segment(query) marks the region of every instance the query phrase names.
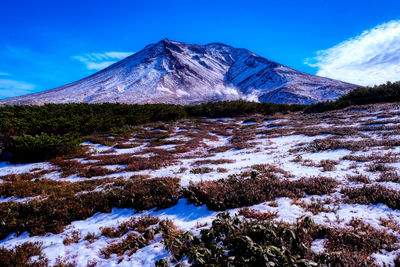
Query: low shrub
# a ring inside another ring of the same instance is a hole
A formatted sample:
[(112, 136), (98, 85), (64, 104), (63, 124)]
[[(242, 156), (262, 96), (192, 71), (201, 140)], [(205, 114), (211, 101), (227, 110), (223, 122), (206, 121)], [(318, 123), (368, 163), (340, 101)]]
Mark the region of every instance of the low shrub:
[(342, 194), (343, 194), (347, 197), (347, 201), (351, 203), (368, 204), (375, 204), (382, 203), (393, 209), (400, 209), (400, 192), (383, 186), (381, 185), (376, 184), (372, 185), (365, 185), (362, 187), (346, 187), (341, 190)]
[(377, 251), (384, 249), (388, 251), (392, 251), (398, 248), (398, 244), (397, 246), (398, 239), (395, 235), (383, 230), (378, 230), (374, 228), (369, 225), (362, 223), (362, 221), (358, 221), (354, 223), (352, 231), (347, 230), (339, 228), (330, 229), (326, 237), (328, 240), (327, 244), (327, 248), (332, 251), (337, 251), (342, 250), (347, 251), (354, 252), (358, 254), (364, 254), (368, 255)]
[(126, 251), (129, 251), (129, 257), (139, 249), (144, 247), (148, 245), (151, 240), (147, 240), (142, 236), (138, 235), (135, 233), (130, 233), (127, 237), (122, 240), (122, 241), (108, 245), (105, 249), (101, 250), (101, 254), (103, 254), (107, 260), (112, 254), (116, 254), (119, 256), (123, 255)]
[(391, 172), (383, 172), (380, 176), (377, 181), (380, 182), (389, 182), (400, 183), (400, 176), (397, 172), (393, 171), (389, 171)]
[(111, 227), (105, 227), (101, 228), (101, 233), (102, 235), (110, 238), (114, 238), (123, 236), (125, 234), (130, 231), (135, 231), (140, 233), (144, 233), (145, 230), (151, 226), (156, 224), (159, 223), (159, 219), (156, 217), (145, 215), (146, 216), (142, 216), (138, 219), (134, 218), (132, 218), (126, 222), (122, 223), (115, 228)]
[(389, 166), (379, 163), (373, 163), (367, 166), (367, 171), (372, 172), (384, 172), (393, 171), (395, 168), (391, 166)]
[(235, 162), (235, 160), (225, 159), (218, 159), (214, 160), (210, 159), (205, 159), (207, 160), (198, 160), (192, 163), (192, 166), (198, 166), (208, 164), (218, 165), (222, 164), (233, 163)]
[(339, 163), (338, 161), (330, 160), (321, 160), (319, 164), (319, 167), (322, 167), (322, 171), (324, 172), (329, 171), (333, 171), (337, 168), (335, 166)]
[[(227, 213), (219, 213), (210, 228), (202, 229), (198, 237), (189, 232), (181, 232), (172, 227), (164, 230), (167, 234), (163, 235), (165, 248), (169, 250), (175, 262), (185, 259), (194, 266), (322, 266), (369, 266), (374, 264), (370, 255), (383, 249), (390, 251), (398, 248), (395, 244), (398, 240), (395, 235), (379, 231), (369, 226), (363, 225), (351, 230), (343, 228), (329, 228), (315, 225), (309, 217), (300, 218), (295, 224), (291, 224), (260, 219), (241, 219), (237, 216), (232, 217)], [(312, 252), (311, 245), (315, 239), (326, 239), (325, 252), (317, 255)], [(168, 260), (160, 260), (157, 266), (167, 266)]]
[(0, 176), (0, 180), (1, 179), (6, 182), (23, 181), (28, 181), (34, 179), (40, 178), (44, 175), (48, 173), (52, 172), (52, 170), (46, 170), (35, 172), (32, 171), (28, 173), (12, 174), (7, 175), (3, 176)]
[(238, 211), (238, 215), (240, 215), (246, 218), (251, 219), (261, 220), (263, 221), (268, 220), (272, 220), (278, 217), (278, 212), (276, 211), (262, 212), (252, 209), (246, 207), (244, 208), (243, 208)]
[(360, 87), (352, 91), (347, 94), (342, 96), (335, 101), (327, 102), (322, 102), (308, 106), (304, 111), (308, 113), (315, 112), (322, 112), (332, 110), (342, 109), (354, 105), (363, 105), (376, 103), (391, 102), (396, 102), (400, 100), (400, 82), (386, 82), (388, 83), (377, 86), (371, 87)]
[(66, 246), (68, 246), (73, 243), (78, 243), (80, 241), (81, 237), (81, 232), (77, 231), (72, 231), (65, 239), (64, 237), (63, 244)]
[(209, 209), (216, 210), (225, 210), (231, 208), (236, 208), (253, 205), (259, 203), (273, 200), (277, 197), (288, 197), (295, 198), (304, 197), (305, 194), (312, 195), (319, 195), (331, 193), (338, 184), (334, 179), (322, 177), (308, 178), (303, 178), (295, 181), (283, 180), (278, 180), (275, 176), (245, 179), (234, 176), (230, 176), (229, 178), (216, 181), (211, 181), (201, 182), (196, 184), (192, 183), (184, 190), (184, 195), (189, 201), (198, 205), (206, 204)]
[(213, 169), (208, 167), (201, 167), (197, 168), (194, 168), (190, 170), (190, 173), (195, 174), (202, 174), (209, 173), (213, 171)]
[[(392, 139), (388, 139), (376, 140), (378, 139), (370, 140), (348, 141), (341, 140), (334, 138), (327, 138), (325, 139), (317, 139), (312, 142), (307, 146), (303, 147), (299, 147), (291, 150), (292, 152), (296, 152), (303, 151), (315, 153), (316, 152), (330, 150), (346, 149), (352, 151), (364, 151), (371, 147), (381, 147), (379, 146), (388, 147), (395, 147), (400, 146), (400, 140)], [(350, 159), (349, 157), (345, 159)]]
[[(16, 246), (12, 249), (0, 248), (0, 266), (28, 266), (43, 267), (48, 266), (48, 259), (44, 255), (42, 251), (42, 247), (41, 243), (37, 242), (33, 243), (29, 242), (24, 243)], [(38, 258), (33, 261), (31, 258), (35, 256)]]
[(299, 223), (297, 226), (291, 227), (268, 222), (259, 222), (245, 220), (241, 220), (237, 217), (232, 217), (227, 213), (217, 214), (217, 218), (212, 223), (211, 228), (201, 230), (200, 237), (194, 236), (188, 232), (163, 238), (165, 246), (171, 253), (174, 259), (178, 261), (184, 257), (192, 264), (196, 266), (212, 266), (216, 265), (223, 266), (290, 266), (303, 265), (308, 266), (306, 258), (310, 254), (311, 237), (308, 232), (311, 226), (307, 219)]
[(48, 160), (56, 157), (62, 155), (74, 153), (80, 148), (80, 139), (75, 135), (68, 134), (64, 135), (49, 135), (45, 133), (41, 133), (43, 134), (33, 136), (31, 135), (13, 136), (11, 142), (6, 146), (5, 151), (11, 152), (13, 156), (10, 160), (13, 163), (17, 163), (36, 162)]
[(98, 238), (94, 232), (89, 232), (84, 238), (84, 240), (88, 241), (89, 243), (93, 243), (97, 238), (98, 240)]
[(350, 181), (355, 182), (368, 184), (372, 182), (370, 180), (366, 175), (359, 174), (357, 175), (350, 175), (346, 176), (347, 180)]
[(110, 212), (113, 207), (124, 208), (132, 208), (139, 211), (151, 209), (156, 207), (160, 209), (169, 207), (176, 204), (181, 195), (179, 182), (179, 178), (155, 178), (144, 180), (140, 179), (128, 181), (114, 181), (115, 188), (109, 190), (95, 191), (79, 194), (70, 193), (62, 196), (54, 195), (50, 195), (47, 199), (41, 200), (33, 200), (27, 203), (16, 203), (12, 202), (4, 203), (0, 203), (0, 239), (5, 238), (8, 234), (13, 233), (19, 234), (26, 231), (33, 235), (45, 234), (47, 232), (58, 233), (62, 231), (65, 226), (76, 220), (83, 220), (93, 215), (97, 212)]
[[(110, 244), (105, 248), (101, 250), (101, 252), (107, 259), (113, 254), (120, 256), (127, 252), (129, 256), (136, 252), (137, 250), (146, 246), (154, 239), (155, 235), (161, 232), (165, 227), (164, 225), (167, 221), (161, 221), (161, 223), (157, 217), (146, 216), (142, 216), (137, 220), (133, 218), (129, 221), (121, 224), (114, 230), (110, 232), (112, 235), (107, 237), (120, 237), (126, 233), (130, 231), (136, 231), (130, 233), (123, 239), (115, 243)], [(103, 227), (102, 234), (105, 230)]]
[(115, 181), (111, 179), (101, 179), (84, 181), (74, 182), (66, 182), (56, 181), (47, 179), (43, 179), (39, 180), (29, 181), (19, 180), (12, 182), (5, 182), (0, 184), (0, 195), (4, 197), (8, 197), (13, 196), (23, 198), (27, 197), (40, 196), (38, 195), (47, 196), (51, 195), (61, 198), (59, 197), (69, 196), (73, 194), (85, 191), (90, 191), (101, 185)]

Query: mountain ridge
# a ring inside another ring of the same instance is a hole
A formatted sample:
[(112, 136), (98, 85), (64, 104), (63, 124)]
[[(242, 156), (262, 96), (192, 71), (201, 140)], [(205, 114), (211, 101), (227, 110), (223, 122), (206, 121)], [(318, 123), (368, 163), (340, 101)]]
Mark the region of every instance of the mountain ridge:
[(164, 39), (156, 43), (148, 45), (142, 50), (87, 77), (63, 86), (42, 92), (4, 99), (0, 99), (0, 104), (32, 104), (85, 102), (86, 103), (100, 103), (109, 102), (114, 103), (143, 104), (147, 103), (192, 104), (225, 100), (235, 100), (242, 99), (250, 101), (295, 104), (309, 104), (329, 100), (333, 100), (357, 87), (356, 85), (303, 73), (257, 55), (247, 49), (234, 47), (220, 43), (212, 43), (205, 45), (190, 44)]

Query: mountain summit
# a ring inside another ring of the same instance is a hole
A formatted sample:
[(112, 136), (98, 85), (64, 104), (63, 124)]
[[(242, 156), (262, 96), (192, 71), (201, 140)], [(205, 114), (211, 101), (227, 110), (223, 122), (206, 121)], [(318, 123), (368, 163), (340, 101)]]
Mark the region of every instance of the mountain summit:
[(194, 104), (213, 101), (245, 99), (251, 101), (298, 104), (306, 104), (335, 99), (344, 94), (354, 89), (356, 85), (326, 78), (319, 77), (300, 72), (259, 56), (245, 49), (236, 48), (220, 43), (213, 43), (205, 45), (195, 45), (172, 41), (165, 39), (157, 43), (149, 45), (140, 51), (90, 76), (80, 80), (54, 89), (32, 94), (0, 100), (0, 104), (32, 104), (80, 102), (93, 103), (113, 102), (124, 103), (153, 103)]

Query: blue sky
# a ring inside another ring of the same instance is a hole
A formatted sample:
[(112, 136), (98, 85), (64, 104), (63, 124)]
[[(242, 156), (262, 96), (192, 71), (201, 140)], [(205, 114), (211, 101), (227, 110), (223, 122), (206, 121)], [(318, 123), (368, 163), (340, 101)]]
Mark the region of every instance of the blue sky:
[(388, 80), (400, 80), (400, 1), (374, 1), (370, 0), (356, 1), (328, 0), (288, 1), (235, 1), (126, 1), (116, 0), (112, 1), (38, 0), (0, 0), (0, 98), (18, 95), (50, 89), (82, 78), (133, 52), (137, 52), (150, 43), (156, 42), (164, 38), (191, 43), (205, 44), (212, 42), (222, 42), (233, 46), (246, 48), (262, 56), (305, 72), (362, 84), (373, 84)]

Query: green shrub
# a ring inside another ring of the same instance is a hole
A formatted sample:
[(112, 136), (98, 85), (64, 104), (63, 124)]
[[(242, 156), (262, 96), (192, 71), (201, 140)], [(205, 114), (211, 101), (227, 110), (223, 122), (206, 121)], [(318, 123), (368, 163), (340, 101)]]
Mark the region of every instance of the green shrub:
[(354, 105), (361, 105), (379, 103), (385, 103), (396, 102), (400, 101), (400, 82), (390, 83), (392, 82), (386, 82), (388, 83), (377, 86), (371, 87), (360, 87), (352, 91), (347, 94), (342, 96), (335, 101), (322, 102), (314, 104), (310, 106), (305, 109), (306, 112), (325, 112), (323, 111), (342, 109)]
[[(373, 259), (370, 255), (383, 249), (390, 251), (398, 250), (397, 241), (397, 236), (386, 231), (380, 231), (368, 225), (357, 225), (354, 229), (338, 228), (329, 228), (317, 225), (308, 217), (303, 217), (293, 224), (271, 221), (268, 217), (255, 219), (241, 219), (237, 216), (232, 217), (227, 213), (220, 213), (212, 223), (210, 227), (201, 230), (200, 235), (194, 235), (190, 232), (182, 232), (173, 228), (173, 224), (163, 229), (164, 246), (171, 254), (176, 263), (183, 259), (188, 260), (192, 266), (373, 266)], [(326, 239), (325, 250), (322, 254), (314, 254), (311, 248), (311, 243), (317, 239)], [(169, 262), (165, 259), (157, 262), (158, 266), (169, 266)]]
[(11, 158), (11, 162), (15, 163), (34, 162), (48, 160), (55, 157), (76, 152), (80, 147), (80, 139), (75, 135), (68, 134), (64, 135), (50, 135), (43, 133), (42, 134), (33, 136), (31, 135), (13, 136), (11, 142), (5, 150), (12, 153), (13, 157)]
[(203, 229), (199, 237), (195, 236), (189, 232), (182, 233), (177, 235), (164, 235), (164, 242), (165, 246), (178, 261), (185, 257), (195, 266), (312, 266), (311, 261), (305, 259), (310, 253), (310, 249), (312, 238), (309, 232), (312, 226), (312, 222), (307, 218), (300, 222), (295, 226), (290, 226), (268, 222), (256, 222), (248, 220), (241, 220), (237, 217), (232, 217), (227, 213), (219, 213), (209, 229)]

